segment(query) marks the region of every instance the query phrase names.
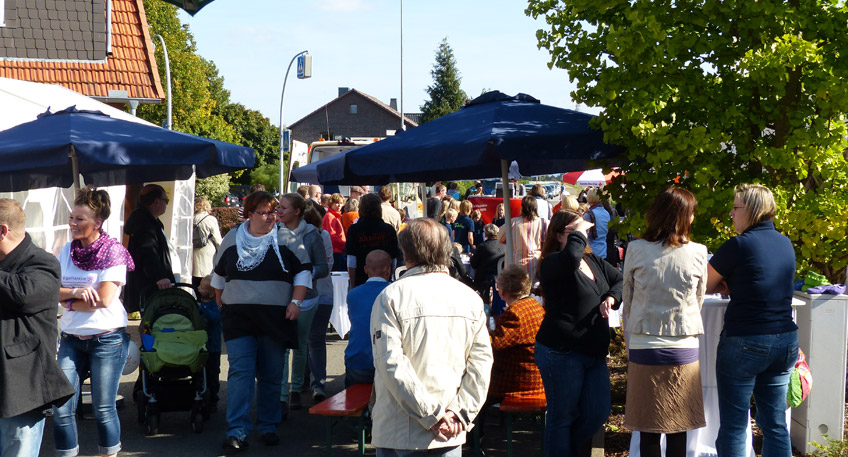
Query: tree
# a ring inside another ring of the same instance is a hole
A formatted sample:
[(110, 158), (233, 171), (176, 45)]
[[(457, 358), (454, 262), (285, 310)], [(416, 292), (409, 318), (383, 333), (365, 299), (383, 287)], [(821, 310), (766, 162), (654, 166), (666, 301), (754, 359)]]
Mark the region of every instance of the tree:
[(439, 46), (436, 55), (436, 61), (431, 72), (434, 82), (426, 90), (430, 98), (421, 108), (422, 112), (420, 123), (424, 123), (460, 109), (466, 103), (467, 95), (460, 87), (461, 80), (457, 66), (456, 60), (446, 38), (444, 38)]
[(266, 189), (275, 189), (279, 187), (279, 178), (280, 174), (279, 159), (274, 163), (268, 163), (254, 168), (250, 173), (250, 181), (253, 183), (262, 184), (266, 185)]
[(211, 204), (215, 205), (223, 200), (228, 191), (230, 183), (230, 176), (227, 174), (222, 174), (202, 179), (197, 179), (195, 192), (196, 196), (202, 196), (207, 198)]
[[(151, 35), (159, 34), (163, 37), (168, 49), (171, 70), (173, 125), (175, 130), (229, 142), (234, 142), (238, 139), (235, 130), (220, 116), (213, 113), (218, 101), (213, 98), (210, 88), (210, 63), (196, 54), (196, 45), (194, 39), (187, 26), (180, 23), (177, 13), (177, 8), (158, 0), (145, 0), (144, 5)], [(166, 115), (166, 101), (158, 105), (142, 105), (137, 112), (140, 117), (157, 124), (162, 125)], [(157, 49), (156, 57), (162, 83), (166, 84), (165, 66), (162, 52)], [(217, 71), (213, 66), (215, 76)]]
[(571, 96), (578, 102), (604, 109), (593, 125), (603, 130), (607, 141), (628, 148), (620, 163), (626, 174), (609, 187), (613, 196), (634, 214), (619, 230), (637, 235), (644, 224), (643, 212), (662, 188), (674, 182), (693, 191), (699, 202), (693, 238), (715, 249), (732, 234), (728, 218), (735, 184), (758, 182), (771, 188), (778, 202), (777, 227), (794, 242), (800, 269), (812, 268), (836, 280), (848, 262), (848, 168), (846, 164), (846, 113), (848, 109), (848, 37), (844, 32), (848, 11), (845, 2), (837, 0), (770, 2), (724, 2), (708, 0), (685, 2), (634, 2), (627, 0), (530, 0), (527, 15), (546, 18), (547, 28), (537, 32), (538, 44), (552, 54), (549, 66), (566, 69), (577, 87)]

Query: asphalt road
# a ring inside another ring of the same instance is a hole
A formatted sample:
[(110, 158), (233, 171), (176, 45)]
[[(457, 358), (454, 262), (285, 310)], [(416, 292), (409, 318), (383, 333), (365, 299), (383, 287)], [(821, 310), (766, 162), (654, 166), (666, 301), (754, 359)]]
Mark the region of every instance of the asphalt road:
[[(221, 446), (226, 434), (226, 380), (227, 366), (226, 355), (221, 356), (221, 386), (219, 410), (204, 423), (204, 431), (195, 434), (190, 427), (189, 412), (162, 412), (158, 435), (148, 437), (142, 424), (137, 423), (137, 409), (132, 397), (132, 390), (138, 371), (122, 377), (119, 393), (125, 397), (124, 406), (118, 410), (122, 427), (122, 445), (121, 456), (224, 456)], [(239, 454), (252, 457), (289, 455), (310, 457), (326, 455), (326, 418), (309, 414), (308, 409), (315, 404), (310, 393), (303, 393), (303, 409), (289, 412), (288, 419), (277, 429), (282, 442), (279, 446), (265, 447), (255, 430), (248, 438), (250, 449)], [(344, 367), (343, 352), (347, 342), (328, 335), (327, 348), (327, 396), (343, 391)], [(540, 455), (541, 434), (538, 419), (526, 418), (516, 424), (515, 439), (515, 453), (519, 457)], [(505, 428), (497, 411), (489, 411), (483, 448), (487, 456), (506, 456)], [(345, 421), (334, 428), (333, 456), (357, 456), (356, 438), (352, 425), (354, 421)], [(96, 424), (94, 420), (77, 420), (80, 442), (80, 456), (98, 456)], [(40, 456), (51, 457), (55, 455), (52, 422), (48, 416)], [(135, 340), (138, 323), (131, 321), (129, 328)], [(375, 456), (375, 449), (368, 444), (365, 455)], [(469, 450), (464, 455), (472, 455)]]

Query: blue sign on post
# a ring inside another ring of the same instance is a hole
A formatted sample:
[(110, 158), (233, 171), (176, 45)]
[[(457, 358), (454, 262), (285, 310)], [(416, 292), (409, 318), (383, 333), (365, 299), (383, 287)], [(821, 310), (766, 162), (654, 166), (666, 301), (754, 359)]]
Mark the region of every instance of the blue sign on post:
[(310, 78), (312, 71), (312, 55), (301, 55), (297, 57), (297, 79), (303, 79)]
[(285, 153), (290, 152), (291, 148), (291, 139), (290, 135), (292, 130), (286, 129), (283, 132), (283, 137), (282, 141), (283, 145), (283, 152)]

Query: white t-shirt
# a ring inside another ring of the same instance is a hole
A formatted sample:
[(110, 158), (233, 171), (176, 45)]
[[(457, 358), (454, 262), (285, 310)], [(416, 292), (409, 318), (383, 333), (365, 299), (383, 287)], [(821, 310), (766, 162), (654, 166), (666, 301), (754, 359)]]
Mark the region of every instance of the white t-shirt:
[(105, 308), (99, 308), (91, 312), (65, 312), (61, 319), (61, 328), (64, 333), (82, 336), (96, 335), (110, 330), (127, 327), (128, 322), (126, 310), (120, 300), (121, 287), (126, 283), (126, 265), (118, 265), (102, 270), (85, 271), (77, 267), (70, 258), (70, 243), (66, 243), (58, 257), (61, 267), (61, 286), (67, 288), (79, 288), (90, 287), (97, 289), (100, 283), (105, 281), (118, 283), (118, 287), (111, 304)]

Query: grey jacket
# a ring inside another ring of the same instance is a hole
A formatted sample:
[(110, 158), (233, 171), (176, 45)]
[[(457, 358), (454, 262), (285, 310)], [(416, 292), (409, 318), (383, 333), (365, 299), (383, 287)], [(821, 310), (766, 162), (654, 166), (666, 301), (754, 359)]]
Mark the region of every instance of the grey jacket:
[(629, 243), (624, 268), (623, 302), (625, 315), (625, 328), (627, 332), (660, 336), (690, 336), (703, 334), (704, 330), (700, 313), (706, 288), (707, 274), (707, 250), (704, 245), (692, 242), (676, 247), (663, 246), (661, 242), (650, 242), (643, 240), (637, 240)]
[(319, 296), (318, 285), (318, 280), (328, 276), (330, 269), (327, 262), (324, 243), (319, 229), (301, 219), (297, 228), (290, 230), (304, 247), (309, 257), (309, 260), (313, 267), (312, 276), (312, 287), (307, 292), (305, 298), (310, 299)]

